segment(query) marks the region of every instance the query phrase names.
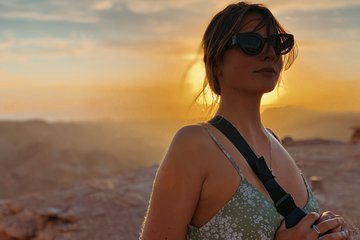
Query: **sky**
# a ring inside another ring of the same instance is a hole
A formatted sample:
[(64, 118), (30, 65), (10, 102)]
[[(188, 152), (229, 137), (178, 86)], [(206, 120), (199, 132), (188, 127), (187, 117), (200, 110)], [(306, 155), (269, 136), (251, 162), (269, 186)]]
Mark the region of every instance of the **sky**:
[[(0, 0), (0, 119), (18, 119), (41, 118), (51, 121), (100, 119), (153, 118), (180, 118), (189, 113), (189, 106), (203, 82), (203, 69), (198, 52), (203, 32), (213, 16), (220, 10), (234, 1), (202, 0), (76, 0)], [(290, 69), (283, 74), (280, 89), (264, 96), (263, 107), (292, 105), (324, 111), (345, 111), (360, 112), (360, 24), (360, 1), (333, 1), (329, 0), (305, 1), (268, 0), (263, 2), (287, 30), (295, 36), (299, 51), (298, 58)]]

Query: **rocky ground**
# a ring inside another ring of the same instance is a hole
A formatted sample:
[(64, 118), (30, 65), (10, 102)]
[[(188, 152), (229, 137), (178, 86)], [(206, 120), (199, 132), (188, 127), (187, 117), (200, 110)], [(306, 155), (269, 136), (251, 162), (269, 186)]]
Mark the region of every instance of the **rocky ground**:
[(302, 145), (287, 146), (286, 148), (297, 162), (297, 163), (309, 180), (312, 176), (316, 176), (322, 179), (322, 189), (314, 189), (314, 192), (320, 204), (321, 210), (330, 210), (343, 216), (356, 232), (358, 234), (356, 239), (360, 239), (360, 152), (360, 144), (348, 144), (333, 142), (313, 144), (309, 143)]
[[(142, 221), (146, 210), (157, 165), (129, 172), (117, 177), (93, 180), (47, 192), (30, 194), (0, 201), (0, 240), (7, 240), (113, 240), (133, 240), (138, 239)], [(307, 142), (300, 144), (290, 144), (286, 147), (308, 179), (312, 176), (318, 176), (322, 178), (322, 187), (314, 191), (319, 201), (322, 210), (330, 210), (343, 215), (351, 225), (355, 235), (354, 239), (360, 239), (360, 194), (359, 187), (360, 181), (359, 177), (360, 171), (360, 145), (321, 141)]]
[(122, 175), (114, 179), (107, 179), (95, 180), (50, 192), (46, 193), (39, 193), (27, 195), (16, 199), (8, 200), (3, 200), (0, 204), (0, 240), (50, 240), (100, 240), (104, 239), (109, 240), (125, 240), (138, 239), (139, 231), (146, 209), (148, 200), (157, 166), (153, 166)]

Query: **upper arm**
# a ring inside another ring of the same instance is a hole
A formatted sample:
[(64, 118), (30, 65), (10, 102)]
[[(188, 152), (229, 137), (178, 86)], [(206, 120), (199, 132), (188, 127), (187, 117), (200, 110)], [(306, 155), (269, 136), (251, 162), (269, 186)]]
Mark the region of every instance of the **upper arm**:
[(156, 239), (179, 239), (184, 240), (186, 235), (187, 227), (191, 220), (199, 199), (203, 182), (206, 177), (206, 172), (204, 166), (201, 162), (200, 154), (201, 154), (199, 137), (201, 138), (203, 129), (199, 126), (187, 126), (182, 128), (176, 133), (164, 158), (160, 165), (156, 174), (151, 195), (147, 214), (144, 222), (141, 239), (145, 240)]

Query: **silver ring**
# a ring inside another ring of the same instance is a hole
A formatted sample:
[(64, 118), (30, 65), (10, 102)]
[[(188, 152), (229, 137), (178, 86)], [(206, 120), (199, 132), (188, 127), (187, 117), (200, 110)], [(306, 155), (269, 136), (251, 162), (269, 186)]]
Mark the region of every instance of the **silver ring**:
[(319, 236), (321, 234), (320, 230), (316, 225), (312, 225), (312, 227), (316, 232)]

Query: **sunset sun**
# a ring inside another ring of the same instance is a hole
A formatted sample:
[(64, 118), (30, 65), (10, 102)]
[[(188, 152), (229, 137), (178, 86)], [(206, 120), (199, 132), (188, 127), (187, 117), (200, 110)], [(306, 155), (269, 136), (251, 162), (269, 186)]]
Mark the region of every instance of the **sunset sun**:
[[(200, 61), (196, 61), (189, 69), (186, 76), (186, 82), (190, 89), (191, 94), (195, 94), (196, 95), (200, 93), (203, 87), (204, 82), (205, 78), (205, 69), (204, 64)], [(209, 87), (207, 86), (205, 90), (205, 99), (201, 96), (195, 101), (199, 104), (212, 103), (214, 97), (213, 96)]]

